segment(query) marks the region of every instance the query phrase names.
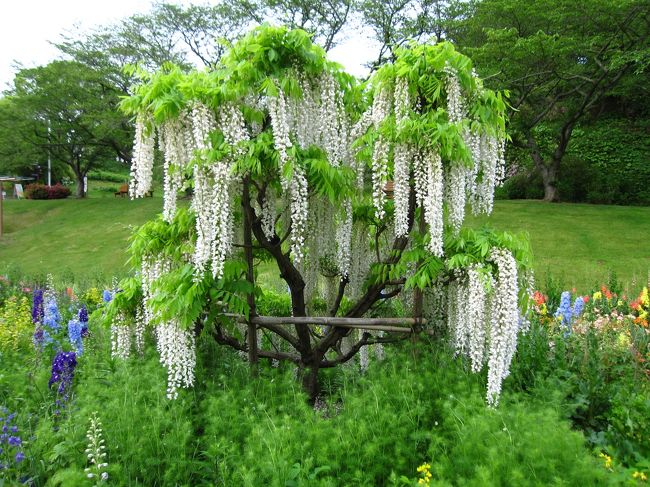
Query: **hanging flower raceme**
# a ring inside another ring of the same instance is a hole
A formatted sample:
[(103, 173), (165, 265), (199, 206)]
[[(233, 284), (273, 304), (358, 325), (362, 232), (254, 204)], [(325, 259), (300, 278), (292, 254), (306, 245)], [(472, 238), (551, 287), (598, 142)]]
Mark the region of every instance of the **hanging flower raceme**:
[(154, 154), (154, 147), (155, 139), (150, 117), (141, 112), (136, 118), (135, 134), (129, 191), (131, 198), (135, 198), (144, 197), (151, 189), (153, 172)]
[(111, 345), (112, 343), (111, 353), (112, 357), (125, 360), (129, 358), (131, 352), (132, 336), (132, 330), (129, 322), (124, 315), (120, 313), (115, 319), (111, 326)]
[(163, 166), (164, 174), (163, 193), (164, 197), (163, 214), (164, 220), (168, 222), (172, 221), (176, 212), (176, 197), (181, 188), (183, 183), (182, 174), (182, 169), (188, 164), (191, 157), (190, 148), (186, 146), (185, 135), (185, 130), (180, 119), (172, 119), (164, 123), (159, 131), (160, 140), (160, 144), (162, 148), (164, 161)]
[(488, 378), (487, 400), (490, 405), (497, 406), (503, 380), (509, 375), (509, 368), (516, 349), (519, 326), (517, 264), (512, 254), (508, 250), (494, 248), (491, 252), (490, 258), (496, 265), (498, 274), (495, 280), (494, 291), (491, 301), (491, 323), (489, 339)]
[(167, 370), (168, 375), (167, 396), (170, 400), (178, 397), (178, 388), (187, 388), (192, 387), (194, 380), (194, 371), (196, 363), (196, 358), (195, 341), (193, 333), (189, 330), (184, 330), (173, 322), (159, 324), (156, 328), (157, 346), (160, 356), (160, 361)]
[(476, 264), (470, 266), (464, 271), (456, 270), (447, 292), (447, 323), (452, 335), (453, 345), (456, 353), (467, 356), (470, 360), (472, 372), (480, 372), (487, 361), (488, 374), (487, 403), (493, 406), (497, 406), (503, 380), (508, 376), (510, 364), (516, 349), (518, 334), (520, 330), (519, 322), (518, 294), (519, 290), (517, 264), (510, 250), (495, 248), (490, 252), (490, 260), (496, 269), (496, 276), (491, 276), (487, 267)]

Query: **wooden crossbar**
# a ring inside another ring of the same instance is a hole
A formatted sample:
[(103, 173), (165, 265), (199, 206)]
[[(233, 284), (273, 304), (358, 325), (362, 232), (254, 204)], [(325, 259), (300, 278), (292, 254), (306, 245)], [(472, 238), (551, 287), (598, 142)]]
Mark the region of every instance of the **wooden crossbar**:
[[(413, 326), (426, 324), (426, 319), (410, 318), (359, 318), (337, 317), (284, 317), (262, 316), (256, 316), (251, 318), (251, 323), (262, 326), (267, 325), (319, 325), (376, 331), (384, 331), (402, 333), (413, 333)], [(226, 313), (225, 316), (232, 318), (239, 322), (246, 323), (248, 322), (244, 316), (238, 314)], [(397, 325), (409, 325), (409, 327), (403, 326), (394, 326)]]

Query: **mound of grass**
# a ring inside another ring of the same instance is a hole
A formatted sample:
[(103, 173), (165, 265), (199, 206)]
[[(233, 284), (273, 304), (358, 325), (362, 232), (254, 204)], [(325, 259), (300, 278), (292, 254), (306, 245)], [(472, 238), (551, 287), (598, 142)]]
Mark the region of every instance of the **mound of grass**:
[[(491, 217), (467, 218), (472, 226), (490, 225), (500, 230), (528, 233), (535, 258), (535, 268), (538, 285), (542, 286), (552, 276), (560, 287), (576, 287), (579, 292), (586, 292), (601, 282), (607, 282), (613, 272), (619, 280), (635, 289), (647, 279), (650, 266), (650, 246), (647, 239), (650, 234), (650, 208), (576, 204), (550, 204), (524, 200), (518, 201), (497, 201)], [(25, 275), (44, 275), (85, 277), (122, 275), (127, 271), (125, 250), (131, 227), (139, 225), (152, 218), (163, 209), (160, 197), (131, 201), (126, 198), (114, 198), (111, 185), (118, 186), (109, 182), (106, 192), (94, 186), (92, 197), (86, 200), (32, 201), (5, 201), (5, 236), (0, 242), (0, 268), (15, 267)], [(280, 290), (285, 288), (278, 282), (277, 273), (268, 262), (260, 267), (261, 280)]]
[(586, 292), (599, 283), (607, 282), (613, 272), (618, 279), (634, 289), (647, 280), (650, 267), (650, 246), (647, 239), (650, 234), (650, 208), (580, 204), (550, 204), (538, 201), (525, 200), (495, 201), (495, 209), (490, 217), (468, 218), (470, 224), (477, 226), (486, 224), (498, 229), (513, 232), (526, 232), (529, 236), (534, 255), (534, 265), (537, 281), (541, 286), (550, 277), (556, 278), (565, 287), (576, 287), (579, 292)]
[(4, 235), (0, 242), (0, 267), (8, 267), (20, 272), (22, 276), (40, 276), (50, 273), (56, 277), (62, 278), (72, 275), (76, 278), (110, 277), (122, 275), (129, 270), (125, 265), (127, 257), (125, 252), (132, 229), (152, 218), (162, 210), (161, 198), (148, 198), (132, 201), (127, 198), (90, 198), (82, 200), (73, 199), (36, 201), (32, 200), (8, 200), (4, 202)]

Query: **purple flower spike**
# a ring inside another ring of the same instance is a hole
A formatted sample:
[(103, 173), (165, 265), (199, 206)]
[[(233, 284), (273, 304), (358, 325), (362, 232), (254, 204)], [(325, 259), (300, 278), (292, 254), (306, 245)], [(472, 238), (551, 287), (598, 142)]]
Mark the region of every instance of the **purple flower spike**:
[(34, 324), (38, 324), (42, 322), (44, 316), (43, 289), (35, 289), (33, 296), (32, 319)]

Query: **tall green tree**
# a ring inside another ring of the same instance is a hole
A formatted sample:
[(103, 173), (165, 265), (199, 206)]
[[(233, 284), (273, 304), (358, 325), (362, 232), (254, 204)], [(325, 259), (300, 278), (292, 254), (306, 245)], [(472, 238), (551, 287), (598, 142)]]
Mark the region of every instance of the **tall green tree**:
[(644, 72), (647, 66), (650, 28), (650, 10), (646, 0), (586, 0), (578, 2), (569, 0), (535, 1), (514, 0), (483, 0), (469, 4), (469, 14), (455, 40), (473, 57), (480, 73), (486, 77), (490, 85), (504, 87), (510, 91), (512, 143), (528, 152), (536, 169), (542, 175), (545, 201), (557, 201), (560, 197), (557, 187), (559, 170), (577, 124), (588, 117), (597, 115), (604, 101), (616, 93), (617, 87), (642, 87), (648, 79)]
[(133, 132), (127, 117), (121, 115), (117, 109), (120, 99), (121, 92), (104, 79), (103, 72), (97, 72), (80, 63), (72, 61), (55, 61), (45, 66), (21, 70), (16, 76), (13, 89), (7, 94), (7, 109), (0, 122), (0, 133), (6, 150), (7, 142), (19, 140), (20, 147), (30, 147), (25, 154), (14, 153), (14, 165), (30, 166), (36, 154), (43, 163), (45, 154), (49, 152), (55, 164), (65, 165), (74, 176), (76, 183), (76, 196), (84, 197), (84, 178), (91, 169), (110, 159), (130, 160)]
[(410, 40), (432, 40), (436, 42), (451, 38), (461, 18), (468, 11), (462, 0), (360, 0), (356, 5), (356, 10), (360, 15), (363, 21), (363, 25), (370, 29), (374, 38), (380, 46), (377, 59), (372, 62), (372, 67), (376, 69), (388, 60), (393, 59), (395, 50)]

